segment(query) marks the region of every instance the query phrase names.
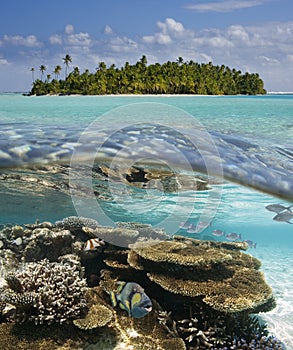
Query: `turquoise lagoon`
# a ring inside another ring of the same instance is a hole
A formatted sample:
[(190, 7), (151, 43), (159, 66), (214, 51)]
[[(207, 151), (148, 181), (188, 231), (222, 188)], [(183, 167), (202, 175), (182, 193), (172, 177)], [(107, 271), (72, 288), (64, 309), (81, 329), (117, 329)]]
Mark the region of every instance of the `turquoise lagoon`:
[[(130, 186), (112, 181), (112, 200), (99, 200), (98, 212), (94, 209), (96, 216), (101, 214), (111, 222), (120, 221), (137, 221), (164, 227), (168, 231), (196, 238), (222, 240), (227, 238), (213, 236), (214, 229), (241, 234), (241, 240), (250, 240), (257, 245), (247, 251), (261, 260), (267, 282), (273, 288), (277, 301), (277, 308), (261, 316), (269, 323), (269, 329), (292, 350), (293, 342), (293, 224), (272, 219), (277, 214), (264, 208), (270, 204), (293, 205), (293, 95), (239, 96), (60, 96), (25, 97), (20, 94), (1, 94), (0, 99), (0, 175), (12, 171), (28, 175), (32, 174), (30, 167), (34, 162), (41, 163), (43, 159), (51, 165), (57, 162), (68, 164), (82, 133), (88, 130), (89, 126), (108, 127), (121, 111), (121, 117), (127, 122), (128, 114), (123, 112), (133, 105), (142, 106), (139, 120), (145, 123), (157, 121), (163, 126), (167, 119), (160, 120), (160, 113), (150, 116), (154, 110), (145, 107), (153, 106), (172, 110), (167, 128), (178, 130), (185, 136), (193, 135), (194, 125), (198, 125), (210, 136), (224, 161), (224, 179), (217, 174), (210, 174), (213, 181), (210, 190), (196, 192), (188, 188), (175, 193)], [(84, 212), (71, 197), (50, 187), (34, 192), (24, 186), (18, 187), (16, 183), (5, 183), (2, 176), (0, 183), (0, 225), (32, 223), (38, 220), (54, 221)], [(153, 144), (156, 156), (163, 156), (160, 165), (179, 172), (182, 177), (191, 175), (192, 171), (172, 161), (172, 155), (166, 151), (165, 144), (168, 140), (168, 134), (163, 141)], [(179, 227), (181, 222), (187, 221), (194, 225), (207, 220), (211, 224), (199, 233), (189, 233)], [(196, 173), (203, 176), (198, 159), (191, 159)], [(133, 141), (143, 136), (136, 129), (130, 133)], [(106, 150), (120, 146), (115, 135), (114, 140)], [(247, 173), (232, 168), (234, 163), (247, 169)], [(188, 164), (191, 150), (185, 153), (183, 145), (182, 157), (186, 157)], [(110, 134), (124, 129), (118, 123)], [(148, 166), (148, 156), (139, 161)], [(185, 125), (190, 121), (189, 117), (194, 118), (196, 124)], [(124, 125), (133, 125), (133, 118)], [(259, 175), (251, 182), (250, 180), (255, 174)], [(147, 147), (142, 143), (142, 149)]]

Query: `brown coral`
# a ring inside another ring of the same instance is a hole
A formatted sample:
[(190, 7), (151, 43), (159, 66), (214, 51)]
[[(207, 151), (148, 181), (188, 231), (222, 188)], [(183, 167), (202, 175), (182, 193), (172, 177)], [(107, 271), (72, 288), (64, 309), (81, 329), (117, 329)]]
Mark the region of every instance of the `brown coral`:
[(242, 311), (255, 312), (271, 310), (275, 305), (271, 288), (266, 283), (263, 275), (258, 269), (261, 263), (257, 259), (240, 251), (244, 247), (230, 243), (225, 249), (219, 244), (211, 242), (205, 242), (177, 237), (172, 241), (163, 241), (151, 244), (143, 243), (137, 243), (131, 246), (131, 250), (128, 255), (128, 262), (133, 268), (147, 272), (148, 278), (169, 292), (190, 298), (201, 297), (204, 303), (219, 311), (232, 313)]
[(14, 277), (9, 276), (9, 281), (13, 280), (8, 289), (2, 294), (5, 302), (16, 306), (16, 322), (22, 322), (26, 320), (30, 320), (38, 324), (57, 322), (61, 324), (66, 323), (83, 315), (87, 309), (85, 297), (85, 293), (87, 289), (86, 282), (83, 276), (83, 268), (81, 268), (80, 263), (75, 256), (66, 255), (60, 258), (60, 262), (50, 262), (46, 259), (35, 263), (27, 263), (22, 271), (15, 273)]
[(107, 324), (112, 320), (113, 314), (111, 310), (107, 307), (103, 305), (99, 304), (95, 304), (90, 307), (90, 308), (85, 318), (79, 319), (74, 320), (73, 322), (78, 328), (86, 330), (105, 326)]

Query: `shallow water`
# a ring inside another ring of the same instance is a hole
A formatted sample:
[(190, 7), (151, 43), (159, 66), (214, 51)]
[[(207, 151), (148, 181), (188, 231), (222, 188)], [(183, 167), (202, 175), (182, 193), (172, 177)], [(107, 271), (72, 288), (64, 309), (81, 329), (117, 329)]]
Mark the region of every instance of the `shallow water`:
[[(257, 245), (247, 251), (262, 260), (266, 279), (273, 289), (277, 300), (277, 308), (263, 316), (268, 323), (273, 334), (285, 342), (289, 349), (293, 348), (292, 269), (293, 227), (290, 223), (273, 220), (276, 214), (264, 208), (270, 204), (293, 205), (293, 95), (283, 95), (243, 97), (205, 96), (131, 96), (102, 96), (26, 97), (16, 94), (2, 94), (0, 98), (0, 167), (0, 204), (1, 210), (0, 225), (32, 223), (37, 220), (54, 222), (70, 215), (77, 215), (95, 218), (104, 225), (111, 225), (118, 221), (130, 221), (147, 223), (164, 228), (170, 234), (180, 234), (194, 238), (218, 240), (227, 240), (226, 236), (216, 237), (212, 232), (216, 229), (241, 235), (238, 240), (250, 240)], [(207, 224), (198, 232), (191, 233), (180, 227), (181, 222), (196, 226), (203, 221)], [(195, 191), (194, 177), (208, 183), (209, 190)], [(107, 167), (107, 176), (97, 173), (96, 178), (92, 172), (92, 165)], [(138, 173), (148, 177), (132, 179)], [(130, 168), (138, 170), (128, 173)]]

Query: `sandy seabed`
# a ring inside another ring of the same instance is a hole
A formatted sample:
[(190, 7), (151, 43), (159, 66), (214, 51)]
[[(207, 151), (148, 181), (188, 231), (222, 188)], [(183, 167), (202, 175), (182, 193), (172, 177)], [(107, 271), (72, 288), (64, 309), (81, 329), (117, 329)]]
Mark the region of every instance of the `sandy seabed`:
[(293, 349), (293, 248), (276, 248), (266, 247), (257, 249), (251, 254), (261, 260), (262, 264), (261, 270), (264, 272), (266, 280), (273, 290), (276, 299), (277, 305), (271, 312), (261, 314), (261, 318), (268, 324), (268, 328), (270, 332), (281, 340), (286, 346), (288, 350)]

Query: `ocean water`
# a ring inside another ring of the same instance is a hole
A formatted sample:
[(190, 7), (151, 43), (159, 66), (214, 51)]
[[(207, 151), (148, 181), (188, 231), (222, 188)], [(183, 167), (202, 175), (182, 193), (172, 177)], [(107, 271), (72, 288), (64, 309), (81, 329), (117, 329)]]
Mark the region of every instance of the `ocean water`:
[[(214, 230), (238, 234), (238, 240), (249, 240), (254, 243), (248, 252), (261, 260), (267, 282), (273, 288), (277, 301), (277, 308), (261, 316), (268, 322), (270, 331), (284, 342), (289, 349), (293, 349), (293, 220), (289, 217), (280, 221), (274, 219), (277, 213), (267, 210), (266, 205), (279, 204), (288, 207), (293, 204), (293, 95), (241, 96), (59, 96), (25, 97), (19, 94), (1, 94), (0, 99), (0, 225), (32, 223), (36, 221), (55, 221), (71, 215), (77, 215), (94, 218), (105, 225), (111, 225), (117, 221), (132, 221), (146, 223), (165, 228), (167, 232), (202, 239), (227, 240), (225, 236), (217, 237), (213, 234)], [(140, 181), (139, 186), (129, 180), (133, 175), (126, 171), (133, 167), (153, 174), (165, 172), (175, 175), (170, 178), (174, 183), (165, 187), (153, 176), (151, 181)], [(93, 178), (92, 165), (97, 162), (108, 167), (107, 187), (101, 178)], [(193, 176), (208, 182), (209, 189), (196, 191), (190, 181)], [(181, 227), (184, 222), (199, 228), (196, 232), (189, 232)], [(97, 198), (91, 189), (93, 185), (102, 190)], [(65, 184), (68, 179), (75, 191), (69, 191)], [(85, 172), (80, 170), (80, 165), (91, 170)], [(70, 170), (58, 167), (65, 164)], [(87, 196), (79, 195), (88, 192)]]

